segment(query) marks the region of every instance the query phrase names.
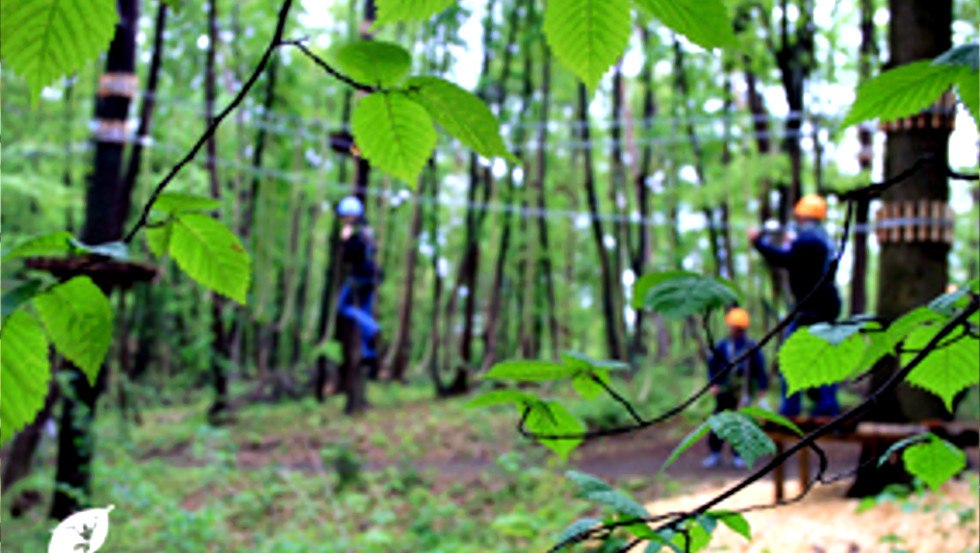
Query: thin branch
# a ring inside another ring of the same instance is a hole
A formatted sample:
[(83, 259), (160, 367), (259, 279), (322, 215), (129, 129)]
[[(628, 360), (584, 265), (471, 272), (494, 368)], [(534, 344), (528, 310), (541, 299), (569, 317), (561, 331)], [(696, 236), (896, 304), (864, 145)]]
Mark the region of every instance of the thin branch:
[(322, 58), (310, 50), (304, 43), (306, 39), (299, 39), (283, 41), (279, 44), (286, 46), (293, 46), (299, 49), (305, 55), (330, 75), (344, 83), (360, 91), (370, 93), (378, 91), (378, 88), (358, 81), (349, 76), (342, 73), (330, 65)]

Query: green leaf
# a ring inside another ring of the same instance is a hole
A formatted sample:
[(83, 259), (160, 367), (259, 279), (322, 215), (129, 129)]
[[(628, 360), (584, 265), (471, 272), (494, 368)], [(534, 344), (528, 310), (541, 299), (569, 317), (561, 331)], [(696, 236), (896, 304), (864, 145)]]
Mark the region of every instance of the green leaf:
[(20, 284), (11, 290), (3, 294), (2, 299), (2, 318), (5, 318), (13, 314), (21, 305), (30, 301), (41, 287), (43, 283), (38, 279), (30, 279)]
[(425, 21), (452, 5), (455, 0), (375, 0), (377, 11), (377, 24), (381, 25), (401, 21)]
[(658, 553), (662, 551), (664, 547), (676, 553), (687, 553), (678, 542), (678, 533), (670, 529), (665, 529), (655, 533), (650, 538), (650, 542), (645, 550), (645, 553)]
[(896, 347), (911, 332), (918, 327), (929, 322), (941, 320), (940, 316), (934, 310), (927, 307), (919, 307), (905, 314), (890, 325), (885, 332), (879, 332), (866, 335), (870, 341), (859, 361), (851, 374), (859, 374), (871, 369), (881, 358), (894, 353)]
[(961, 288), (949, 293), (946, 293), (935, 298), (929, 302), (928, 308), (939, 315), (949, 318), (955, 315), (957, 311), (969, 303), (969, 290)]
[(565, 365), (589, 371), (596, 369), (600, 369), (608, 371), (615, 370), (627, 370), (631, 367), (627, 363), (613, 360), (597, 360), (579, 352), (573, 351), (566, 351), (561, 354), (561, 359)]
[[(526, 420), (526, 429), (533, 433), (545, 435), (574, 435), (583, 433), (586, 429), (585, 424), (558, 402), (550, 401), (538, 401), (530, 404), (531, 410)], [(582, 442), (582, 438), (556, 439), (545, 439), (538, 440), (541, 444), (555, 452), (562, 460), (566, 460), (571, 452)]]
[(729, 46), (735, 41), (732, 22), (727, 9), (721, 0), (636, 0), (637, 5), (659, 20), (663, 24), (679, 34), (683, 34), (690, 41), (708, 49)]
[(803, 432), (797, 425), (787, 418), (779, 414), (754, 406), (740, 408), (739, 412), (746, 415), (771, 422), (775, 424), (779, 425), (792, 431), (799, 436), (804, 436)]
[(807, 328), (811, 334), (828, 342), (836, 346), (855, 335), (868, 326), (868, 322), (858, 321), (855, 322), (849, 321), (838, 323), (818, 323), (808, 326)]
[(251, 278), (251, 259), (237, 237), (221, 222), (209, 216), (198, 214), (181, 214), (173, 219), (170, 241), (168, 250), (180, 268), (197, 282), (243, 305), (247, 304), (247, 295)]
[(548, 43), (554, 55), (582, 81), (590, 91), (594, 91), (600, 79), (624, 52), (628, 44), (631, 30), (631, 13), (629, 0), (549, 0), (545, 7), (543, 29)]
[(662, 471), (675, 462), (680, 455), (709, 433), (711, 429), (707, 421), (700, 425), (677, 445), (660, 469)]
[(386, 87), (398, 84), (407, 75), (411, 65), (411, 56), (407, 50), (394, 43), (374, 40), (361, 40), (338, 45), (328, 50), (326, 57), (329, 62), (342, 73), (360, 83), (377, 87)]
[(0, 332), (0, 350), (4, 353), (0, 357), (0, 444), (6, 443), (13, 435), (33, 420), (43, 406), (51, 376), (48, 354), (48, 343), (43, 330), (37, 319), (23, 309), (18, 309), (7, 318)]
[(513, 404), (520, 408), (531, 404), (536, 401), (540, 401), (537, 397), (522, 391), (509, 389), (503, 389), (499, 390), (492, 390), (476, 396), (464, 405), (468, 408), (483, 408), (497, 405), (508, 404)]
[(628, 518), (645, 518), (650, 516), (646, 508), (624, 493), (614, 489), (605, 491), (597, 491), (589, 494), (586, 498), (594, 502), (601, 504), (616, 514)]
[(434, 121), (448, 133), (484, 157), (490, 158), (498, 156), (517, 162), (516, 158), (508, 151), (500, 135), (499, 122), (483, 101), (475, 95), (452, 83), (440, 78), (428, 76), (417, 76), (409, 79), (405, 86), (411, 98), (424, 107)]
[(928, 433), (919, 434), (912, 436), (906, 438), (894, 443), (886, 449), (886, 451), (879, 456), (877, 466), (880, 467), (885, 464), (891, 455), (904, 449), (913, 444), (928, 440), (933, 434), (926, 432)]
[(57, 257), (64, 256), (71, 252), (74, 239), (71, 233), (64, 231), (59, 231), (30, 238), (22, 242), (2, 256), (4, 260), (9, 260), (26, 257)]
[(878, 118), (883, 121), (891, 121), (918, 113), (939, 99), (940, 95), (948, 89), (964, 68), (962, 66), (935, 64), (928, 60), (924, 60), (903, 65), (884, 72), (860, 85), (857, 91), (857, 97), (841, 126), (846, 127), (868, 120)]
[(980, 129), (980, 75), (975, 71), (961, 71), (955, 80), (955, 84), (958, 96), (972, 117), (975, 123)]
[(742, 536), (747, 540), (751, 541), (751, 528), (749, 523), (745, 517), (739, 513), (728, 511), (710, 511), (706, 514), (712, 517)]
[(0, 6), (0, 55), (6, 68), (11, 69), (26, 80), (32, 98), (36, 99), (42, 88), (53, 83), (59, 78), (78, 71), (107, 48), (113, 36), (118, 18), (115, 0), (6, 0)]
[(970, 69), (975, 73), (980, 70), (980, 45), (976, 41), (971, 43), (955, 46), (945, 52), (934, 59), (933, 63), (939, 65), (945, 65), (962, 66)]
[(854, 360), (859, 358), (864, 348), (864, 341), (860, 335), (853, 335), (836, 345), (813, 334), (809, 328), (802, 328), (791, 335), (779, 350), (778, 355), (781, 371), (787, 383), (788, 393), (842, 381), (853, 374), (855, 366)]
[(221, 203), (219, 200), (212, 198), (178, 192), (164, 192), (157, 199), (152, 206), (152, 210), (167, 214), (173, 214), (187, 212), (204, 212), (213, 211), (221, 207)]
[(436, 133), (429, 115), (425, 108), (413, 101), (404, 92), (373, 93), (361, 99), (352, 116), (352, 127), (355, 141), (363, 156), (373, 165), (413, 185), (436, 145)]
[[(572, 386), (583, 399), (589, 400), (593, 400), (602, 395), (605, 390), (601, 385), (594, 380), (590, 374), (583, 373), (575, 375), (572, 379)], [(605, 378), (608, 380), (608, 373)]]
[(537, 360), (511, 360), (498, 363), (492, 366), (483, 377), (487, 379), (505, 380), (519, 382), (538, 382), (562, 379), (570, 377), (576, 374), (578, 370), (574, 368), (547, 361)]
[(729, 282), (713, 277), (704, 276), (686, 271), (669, 271), (643, 275), (634, 283), (633, 308), (648, 308), (668, 318), (683, 318), (693, 315), (702, 314), (712, 309), (719, 309), (738, 301), (738, 296)]
[[(948, 410), (953, 411), (953, 400), (958, 393), (972, 386), (980, 383), (980, 373), (977, 369), (980, 364), (980, 340), (968, 336), (960, 338), (948, 339), (945, 344), (928, 354), (906, 377), (906, 382), (924, 389), (940, 397)], [(931, 327), (920, 327), (911, 333), (905, 343), (905, 347), (914, 350), (918, 350), (926, 346), (939, 330), (939, 325)], [(902, 365), (907, 364), (917, 353), (902, 352)]]
[(729, 411), (725, 411), (712, 415), (707, 421), (712, 431), (724, 441), (729, 443), (750, 468), (759, 457), (765, 454), (774, 454), (776, 450), (774, 443), (751, 418), (743, 414)]
[(935, 491), (938, 491), (939, 487), (966, 467), (966, 456), (964, 452), (948, 442), (933, 436), (931, 440), (911, 446), (904, 451), (902, 457), (906, 469), (912, 475), (921, 479)]
[(577, 520), (563, 530), (558, 536), (556, 540), (556, 544), (563, 544), (570, 543), (579, 536), (602, 524), (602, 521), (592, 518), (582, 518)]
[(76, 365), (86, 374), (90, 383), (94, 384), (99, 371), (109, 349), (112, 340), (114, 315), (108, 299), (97, 285), (88, 276), (77, 276), (35, 297), (34, 305), (50, 339), (59, 353)]
[(160, 257), (164, 256), (169, 249), (173, 228), (173, 224), (172, 220), (168, 220), (160, 226), (148, 227), (145, 232), (145, 237), (148, 248), (155, 256)]
[(578, 493), (581, 497), (587, 497), (593, 493), (614, 490), (612, 486), (603, 480), (590, 474), (575, 470), (570, 470), (565, 473), (566, 478), (576, 484)]

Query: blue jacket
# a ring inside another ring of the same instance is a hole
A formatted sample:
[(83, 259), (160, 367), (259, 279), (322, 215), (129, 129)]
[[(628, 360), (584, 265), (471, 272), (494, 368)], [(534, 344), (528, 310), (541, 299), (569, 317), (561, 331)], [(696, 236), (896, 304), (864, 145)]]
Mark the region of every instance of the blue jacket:
[[(724, 390), (739, 393), (744, 383), (746, 375), (751, 379), (749, 386), (754, 390), (768, 390), (768, 378), (765, 368), (765, 361), (761, 350), (757, 350), (754, 354), (731, 370), (717, 385)], [(756, 346), (756, 342), (746, 337), (738, 339), (726, 338), (719, 341), (713, 350), (708, 365), (708, 372), (709, 380), (717, 375), (732, 361), (738, 358), (745, 352)]]
[(371, 285), (375, 284), (380, 272), (375, 262), (376, 247), (369, 229), (365, 226), (361, 226), (342, 243), (342, 261), (347, 267), (350, 277), (359, 284)]
[[(826, 272), (834, 258), (835, 248), (824, 229), (819, 224), (811, 223), (800, 226), (794, 239), (787, 245), (772, 244), (767, 237), (761, 236), (752, 244), (771, 265), (787, 269), (792, 293), (797, 302), (801, 302), (817, 284), (824, 272)], [(801, 311), (799, 321), (802, 325), (834, 320), (840, 314), (841, 301), (832, 275), (815, 292), (811, 299), (804, 305), (800, 305)]]

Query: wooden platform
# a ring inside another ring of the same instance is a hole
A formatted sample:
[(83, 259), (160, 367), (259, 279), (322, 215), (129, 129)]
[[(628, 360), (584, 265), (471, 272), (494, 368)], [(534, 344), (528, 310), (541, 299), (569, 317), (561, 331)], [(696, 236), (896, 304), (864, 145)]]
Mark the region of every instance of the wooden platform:
[[(861, 422), (820, 438), (817, 442), (831, 442), (858, 443), (864, 445), (879, 445), (882, 453), (894, 442), (920, 434), (930, 432), (962, 448), (980, 446), (980, 425), (959, 422), (923, 421), (915, 423), (900, 423)], [(801, 438), (784, 427), (768, 422), (763, 425), (763, 429), (775, 442), (777, 455), (782, 454), (788, 445), (797, 441)], [(810, 464), (811, 448), (804, 448), (797, 455), (801, 488), (805, 489), (809, 486), (812, 475)], [(774, 495), (776, 502), (785, 498), (786, 462), (774, 469)], [(793, 422), (797, 424), (804, 433), (808, 433), (830, 422), (831, 418), (792, 418)]]

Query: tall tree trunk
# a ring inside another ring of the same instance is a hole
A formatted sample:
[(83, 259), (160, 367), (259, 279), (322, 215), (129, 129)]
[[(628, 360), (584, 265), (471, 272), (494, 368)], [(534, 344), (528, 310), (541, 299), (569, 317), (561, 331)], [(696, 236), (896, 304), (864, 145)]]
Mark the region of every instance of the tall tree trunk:
[(553, 271), (551, 246), (549, 240), (546, 195), (545, 186), (548, 152), (547, 143), (549, 116), (549, 106), (551, 102), (551, 58), (548, 52), (544, 52), (542, 58), (542, 74), (541, 91), (542, 97), (540, 123), (537, 144), (537, 176), (535, 180), (538, 214), (538, 235), (541, 250), (539, 254), (540, 264), (540, 273), (544, 280), (546, 309), (550, 337), (552, 357), (557, 360), (561, 350), (560, 331), (557, 312), (557, 303)]
[[(855, 213), (855, 230), (852, 239), (853, 263), (850, 296), (850, 305), (852, 315), (867, 312), (868, 229), (869, 217), (869, 201), (865, 199), (857, 203)], [(873, 20), (875, 8), (873, 0), (860, 0), (861, 22), (860, 20), (861, 40), (859, 64), (859, 81), (863, 82), (870, 78), (877, 51), (875, 25)], [(858, 156), (862, 174), (870, 176), (874, 154), (873, 149), (873, 136), (871, 127), (866, 123), (859, 126), (858, 133), (860, 148)]]
[[(212, 353), (210, 357), (210, 368), (214, 393), (214, 398), (208, 412), (208, 420), (214, 423), (220, 422), (228, 404), (228, 385), (225, 364), (230, 360), (230, 345), (224, 322), (224, 299), (216, 293), (211, 292), (211, 323)], [(217, 10), (217, 0), (208, 0), (207, 5), (208, 37), (208, 46), (206, 50), (205, 75), (205, 124), (209, 127), (214, 123), (215, 115), (216, 83), (216, 52), (218, 43)], [(217, 141), (214, 133), (206, 141), (206, 156), (205, 165), (208, 175), (211, 198), (221, 200), (221, 187), (217, 167)]]
[[(908, 240), (901, 242), (887, 241), (881, 244), (878, 296), (879, 315), (887, 320), (893, 320), (942, 293), (947, 285), (949, 244), (941, 242)], [(936, 125), (926, 127), (894, 125), (887, 135), (885, 163), (885, 178), (893, 177), (909, 167), (915, 160), (929, 154), (942, 163), (927, 166), (900, 184), (887, 190), (882, 198), (886, 207), (897, 202), (948, 202), (949, 188), (944, 165), (948, 157), (948, 141), (954, 113), (950, 112), (936, 118)], [(895, 67), (925, 59), (931, 59), (947, 50), (951, 45), (952, 0), (937, 0), (928, 4), (912, 0), (890, 0), (889, 65)], [(868, 416), (870, 420), (890, 422), (931, 419), (948, 419), (952, 416), (936, 396), (903, 382), (889, 393), (879, 396)], [(900, 468), (890, 464), (877, 471), (877, 463), (869, 463), (869, 468), (860, 470), (849, 495), (864, 496), (879, 493), (886, 485), (908, 478)], [(888, 357), (872, 372), (870, 390), (876, 390), (898, 370), (898, 359)], [(875, 446), (865, 446), (861, 459), (869, 460), (882, 453)]]
[(627, 223), (628, 201), (626, 191), (626, 170), (623, 153), (625, 114), (625, 83), (620, 66), (618, 64), (613, 73), (612, 108), (611, 112), (612, 118), (610, 129), (610, 209), (613, 216), (611, 226), (615, 243), (611, 256), (611, 263), (615, 286), (612, 291), (614, 295), (614, 308), (618, 316), (614, 319), (618, 325), (617, 332), (624, 345), (624, 354), (628, 337), (623, 314), (625, 310), (625, 295), (621, 284), (625, 266), (628, 261), (629, 251), (629, 229)]
[[(85, 219), (80, 239), (87, 244), (100, 244), (119, 240), (123, 233), (126, 215), (120, 208), (127, 202), (121, 174), (126, 125), (133, 87), (101, 87), (96, 99), (95, 114), (98, 124), (95, 141), (95, 166), (86, 194)], [(69, 382), (63, 393), (64, 401), (59, 425), (58, 456), (54, 493), (50, 514), (52, 518), (61, 520), (89, 503), (91, 467), (95, 444), (92, 430), (98, 396), (104, 386), (105, 371), (101, 371), (96, 385), (90, 385), (86, 376), (78, 368), (68, 363)], [(117, 7), (120, 17), (107, 55), (104, 78), (123, 83), (135, 79), (136, 42), (139, 14), (139, 0), (119, 0)]]
[[(582, 150), (585, 187), (593, 234), (600, 266), (600, 293), (602, 297), (603, 314), (605, 323), (607, 354), (612, 359), (627, 359), (622, 337), (616, 330), (622, 326), (616, 319), (622, 317), (622, 313), (617, 312), (612, 288), (620, 285), (619, 279), (613, 274), (608, 254), (604, 242), (604, 232), (599, 213), (598, 197), (596, 192), (595, 175), (591, 150), (587, 147)], [(588, 92), (583, 84), (578, 84), (578, 106), (577, 123), (580, 143), (587, 145), (591, 143), (591, 133), (588, 115)]]
[(398, 325), (384, 363), (387, 372), (392, 380), (405, 381), (405, 374), (409, 359), (410, 345), (411, 316), (414, 304), (415, 280), (419, 246), (418, 240), (421, 233), (423, 218), (423, 207), (428, 177), (423, 177), (420, 181), (420, 186), (418, 192), (414, 197), (414, 203), (409, 242), (406, 249), (405, 278), (402, 288), (403, 293), (398, 312)]

